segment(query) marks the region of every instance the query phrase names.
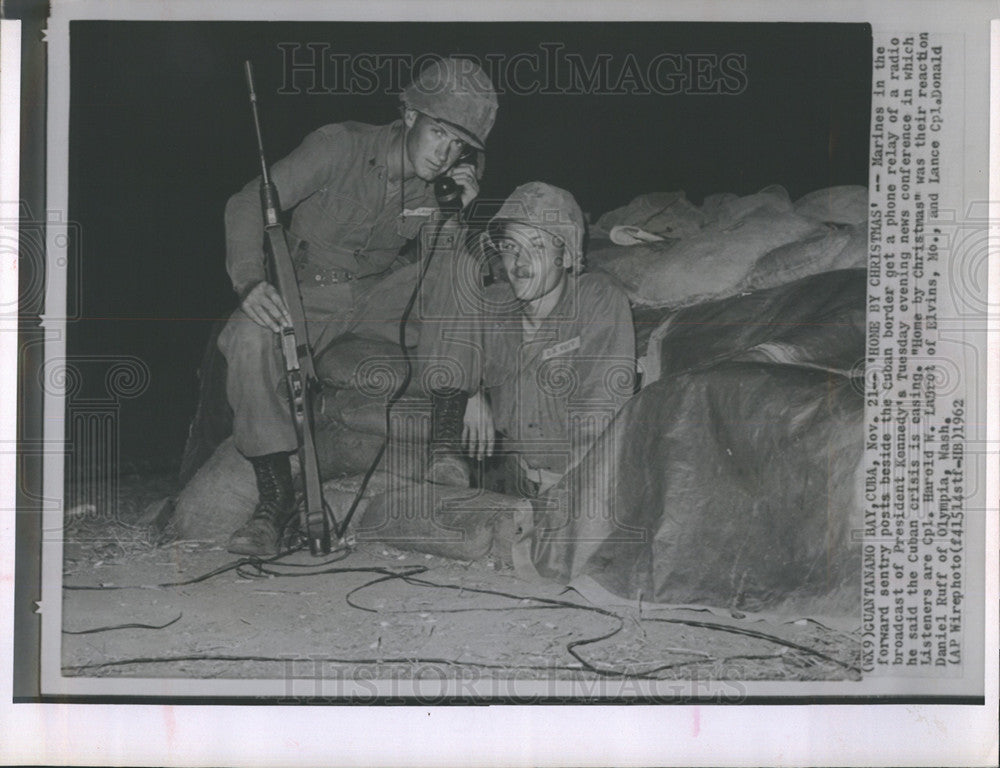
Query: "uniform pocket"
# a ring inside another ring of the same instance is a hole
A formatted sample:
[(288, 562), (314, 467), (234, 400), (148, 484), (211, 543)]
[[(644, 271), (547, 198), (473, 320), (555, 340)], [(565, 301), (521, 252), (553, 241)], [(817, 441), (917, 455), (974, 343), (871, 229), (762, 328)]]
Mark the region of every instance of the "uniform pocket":
[(331, 190), (326, 190), (323, 194), (323, 209), (330, 221), (345, 225), (358, 226), (371, 218), (375, 214), (371, 209), (355, 197)]

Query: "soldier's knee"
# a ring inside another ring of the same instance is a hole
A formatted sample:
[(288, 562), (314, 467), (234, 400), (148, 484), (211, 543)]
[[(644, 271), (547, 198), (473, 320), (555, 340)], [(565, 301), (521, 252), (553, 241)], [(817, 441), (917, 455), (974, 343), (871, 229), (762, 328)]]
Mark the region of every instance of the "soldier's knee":
[(272, 355), (274, 351), (274, 333), (251, 320), (243, 312), (239, 311), (232, 315), (220, 335), (218, 345), (231, 366), (242, 360), (258, 360), (265, 355)]

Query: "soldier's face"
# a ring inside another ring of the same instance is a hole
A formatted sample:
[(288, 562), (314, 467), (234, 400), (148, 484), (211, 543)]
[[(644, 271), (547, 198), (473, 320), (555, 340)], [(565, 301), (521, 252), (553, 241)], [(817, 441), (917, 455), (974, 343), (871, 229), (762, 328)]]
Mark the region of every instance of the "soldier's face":
[(466, 143), (446, 126), (431, 118), (414, 110), (407, 109), (403, 115), (408, 129), (406, 139), (406, 155), (410, 171), (425, 181), (431, 181), (451, 168), (466, 148)]
[(548, 233), (527, 225), (516, 223), (507, 223), (495, 244), (500, 251), (507, 276), (517, 298), (523, 301), (531, 301), (542, 297), (553, 291), (565, 276), (563, 264), (564, 245)]

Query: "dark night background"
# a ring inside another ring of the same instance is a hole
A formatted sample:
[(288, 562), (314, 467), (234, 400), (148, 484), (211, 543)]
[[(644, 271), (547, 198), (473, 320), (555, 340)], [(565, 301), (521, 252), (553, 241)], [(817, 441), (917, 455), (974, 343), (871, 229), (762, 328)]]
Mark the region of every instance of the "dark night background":
[(254, 60), (269, 160), (273, 162), (295, 147), (308, 132), (324, 124), (349, 119), (385, 124), (397, 116), (397, 95), (278, 95), (282, 79), (281, 42), (328, 42), (337, 53), (370, 52), (464, 54), (484, 60), (486, 54), (541, 53), (540, 43), (557, 42), (589, 63), (600, 53), (612, 54), (612, 68), (630, 51), (642, 63), (663, 52), (747, 55), (747, 89), (739, 95), (501, 95), (498, 119), (489, 141), (488, 166), (480, 197), (501, 199), (519, 183), (538, 178), (569, 189), (594, 218), (644, 192), (684, 189), (695, 205), (712, 192), (752, 193), (773, 182), (785, 186), (793, 200), (811, 190), (838, 184), (867, 184), (872, 39), (867, 25), (799, 24), (521, 23), (211, 23), (75, 22), (71, 27), (71, 77), (69, 218), (81, 225), (81, 270), (69, 279), (82, 281), (81, 318), (68, 323), (69, 355), (128, 354), (144, 359), (152, 372), (149, 388), (138, 398), (121, 402), (121, 455), (124, 461), (178, 462), (197, 397), (196, 371), (213, 321), (226, 316), (237, 304), (224, 268), (223, 208), (228, 197), (257, 173), (256, 154), (242, 69), (245, 57)]

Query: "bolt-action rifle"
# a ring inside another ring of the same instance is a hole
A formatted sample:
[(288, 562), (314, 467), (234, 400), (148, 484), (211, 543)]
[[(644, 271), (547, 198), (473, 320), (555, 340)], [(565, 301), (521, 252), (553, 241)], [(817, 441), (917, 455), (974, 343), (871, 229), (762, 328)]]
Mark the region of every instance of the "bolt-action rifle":
[(270, 178), (264, 151), (251, 62), (245, 60), (245, 71), (261, 165), (261, 182), (260, 193), (264, 225), (264, 241), (270, 275), (288, 309), (293, 324), (283, 327), (280, 336), (290, 397), (291, 414), (296, 430), (304, 496), (299, 508), (300, 526), (308, 541), (313, 555), (328, 554), (331, 549), (331, 529), (328, 509), (323, 496), (313, 432), (313, 398), (319, 387), (308, 337), (304, 311), (293, 264), (279, 215), (280, 209), (277, 190)]

